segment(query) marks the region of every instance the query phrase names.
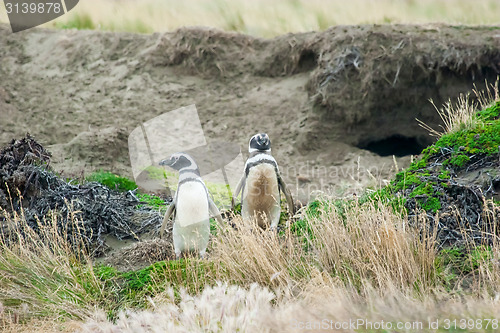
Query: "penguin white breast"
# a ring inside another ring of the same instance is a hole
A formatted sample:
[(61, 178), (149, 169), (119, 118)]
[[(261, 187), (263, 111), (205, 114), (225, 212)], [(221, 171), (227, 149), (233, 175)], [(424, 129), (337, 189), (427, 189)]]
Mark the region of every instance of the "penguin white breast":
[(185, 183), (180, 186), (177, 194), (176, 211), (176, 216), (175, 221), (182, 227), (186, 227), (197, 223), (206, 222), (208, 223), (209, 219), (209, 213), (207, 193), (203, 184), (196, 181), (194, 182), (189, 182)]
[(269, 216), (272, 208), (279, 204), (280, 197), (277, 176), (274, 166), (268, 163), (264, 163), (251, 167), (249, 170), (243, 196), (244, 205), (246, 210), (250, 212), (262, 212)]

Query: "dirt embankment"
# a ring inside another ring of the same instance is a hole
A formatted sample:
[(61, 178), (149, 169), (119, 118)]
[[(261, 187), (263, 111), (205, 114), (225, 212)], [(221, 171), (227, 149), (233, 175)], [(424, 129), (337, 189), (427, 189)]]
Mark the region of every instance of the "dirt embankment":
[(186, 105), (196, 104), (207, 141), (213, 140), (237, 142), (245, 152), (249, 137), (260, 130), (268, 132), (274, 144), (273, 151), (293, 191), (300, 196), (315, 189), (340, 193), (355, 191), (369, 182), (367, 170), (381, 178), (388, 177), (393, 155), (405, 156), (399, 162), (400, 167), (432, 139), (418, 126), (415, 117), (436, 128), (440, 120), (428, 100), (432, 98), (437, 105), (472, 89), (475, 83), (480, 90), (486, 80), (493, 83), (500, 72), (500, 27), (454, 27), (439, 25), (415, 26), (339, 26), (320, 33), (289, 34), (269, 40), (205, 29), (182, 29), (172, 33), (147, 35), (85, 31), (55, 31), (38, 29), (12, 34), (7, 26), (0, 26), (0, 146), (21, 137), (28, 131), (53, 153), (53, 168), (68, 174), (100, 168), (131, 175), (127, 144), (128, 134), (142, 123), (154, 117)]

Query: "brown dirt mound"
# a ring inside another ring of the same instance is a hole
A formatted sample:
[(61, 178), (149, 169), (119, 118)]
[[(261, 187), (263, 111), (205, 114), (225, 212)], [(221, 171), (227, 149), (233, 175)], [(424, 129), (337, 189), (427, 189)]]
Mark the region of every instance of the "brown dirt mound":
[(102, 264), (110, 265), (121, 271), (130, 271), (144, 268), (159, 261), (175, 259), (175, 255), (172, 242), (166, 239), (159, 239), (157, 238), (134, 243), (128, 246), (117, 249), (101, 259)]
[[(391, 155), (405, 156), (398, 165), (408, 165), (409, 155), (417, 153), (432, 140), (414, 119), (418, 118), (435, 128), (441, 121), (428, 101), (431, 97), (437, 105), (468, 91), (476, 84), (481, 90), (485, 79), (492, 83), (500, 72), (500, 27), (475, 27), (432, 25), (417, 26), (392, 25), (338, 26), (322, 32), (291, 34), (270, 39), (263, 39), (211, 29), (184, 28), (171, 33), (145, 35), (91, 31), (61, 31), (38, 29), (12, 34), (7, 26), (0, 27), (0, 75), (2, 79), (0, 90), (0, 145), (31, 131), (55, 154), (51, 164), (57, 169), (75, 173), (102, 168), (131, 176), (125, 136), (141, 123), (182, 106), (196, 104), (207, 140), (237, 142), (245, 153), (248, 138), (257, 132), (267, 131), (274, 143), (273, 151), (283, 170), (284, 176), (296, 193), (301, 191), (300, 178), (309, 178), (308, 188), (347, 194), (366, 186), (367, 180), (352, 179), (353, 166), (365, 169), (376, 166), (378, 178), (390, 178)], [(327, 169), (325, 173), (316, 172), (319, 167)], [(103, 139), (107, 134), (112, 143)]]

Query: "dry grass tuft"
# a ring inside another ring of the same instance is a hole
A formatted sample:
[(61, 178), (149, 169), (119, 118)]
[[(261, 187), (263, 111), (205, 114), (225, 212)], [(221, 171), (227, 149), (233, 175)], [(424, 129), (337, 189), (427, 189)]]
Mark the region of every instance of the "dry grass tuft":
[(478, 102), (471, 101), (469, 94), (465, 95), (461, 94), (458, 99), (456, 104), (453, 104), (450, 99), (444, 104), (442, 108), (437, 107), (431, 99), (431, 102), (444, 124), (439, 126), (444, 130), (442, 132), (434, 129), (418, 119), (416, 119), (420, 126), (428, 131), (430, 135), (438, 138), (445, 134), (465, 129), (465, 130), (473, 128), (477, 125), (477, 121), (475, 115), (478, 109), (478, 104), (479, 104), (481, 110), (487, 108), (494, 102), (500, 100), (498, 86), (498, 78), (495, 85), (485, 83), (486, 89), (485, 91), (481, 91), (474, 89), (473, 91)]
[(318, 216), (309, 218), (302, 229), (286, 229), (281, 236), (269, 231), (263, 231), (255, 225), (244, 227), (240, 221), (238, 230), (227, 229), (219, 233), (212, 248), (211, 259), (218, 268), (215, 270), (224, 270), (230, 278), (230, 282), (242, 285), (248, 285), (255, 282), (291, 295), (299, 295), (310, 292), (311, 285), (336, 285), (354, 288), (360, 291), (374, 287), (382, 291), (388, 288), (404, 288), (411, 286), (426, 288), (434, 282), (432, 271), (435, 255), (432, 238), (420, 238), (416, 232), (406, 224), (406, 218), (397, 215), (388, 207), (378, 208), (369, 203), (362, 205), (356, 201), (338, 209), (328, 206), (320, 211)]
[[(23, 215), (14, 214), (9, 216), (5, 211), (0, 210), (0, 215), (3, 215), (0, 241), (0, 301), (3, 306), (1, 315), (2, 321), (14, 324), (30, 320), (34, 317), (40, 316), (86, 318), (93, 312), (95, 298), (88, 293), (91, 288), (98, 294), (101, 287), (99, 282), (93, 273), (93, 268), (90, 260), (82, 246), (79, 252), (74, 251), (74, 245), (70, 244), (66, 235), (57, 228), (57, 214), (50, 214), (41, 221), (38, 226), (38, 233), (28, 226)], [(73, 221), (76, 227), (78, 221)]]
[(430, 135), (438, 138), (445, 134), (465, 128), (468, 129), (473, 128), (475, 124), (474, 115), (477, 109), (477, 105), (471, 102), (468, 94), (466, 95), (461, 94), (456, 105), (452, 104), (451, 100), (448, 100), (441, 109), (437, 107), (431, 99), (431, 102), (444, 125), (439, 126), (444, 130), (441, 132), (432, 128), (428, 125), (418, 119), (416, 119), (420, 126), (429, 132)]
[[(209, 258), (167, 262), (151, 272), (149, 281), (139, 272), (135, 281), (128, 275), (129, 282), (142, 283), (142, 287), (132, 287), (126, 294), (108, 290), (120, 286), (106, 283), (106, 279), (95, 271), (84, 252), (78, 256), (55, 229), (56, 221), (44, 220), (42, 238), (27, 228), (21, 216), (5, 216), (18, 238), (16, 242), (1, 239), (2, 254), (0, 258), (0, 297), (2, 304), (1, 324), (5, 330), (35, 328), (46, 318), (53, 318), (58, 325), (47, 325), (47, 331), (78, 327), (74, 321), (64, 325), (64, 318), (85, 319), (84, 332), (143, 332), (158, 331), (187, 332), (203, 330), (216, 331), (300, 331), (299, 327), (305, 323), (321, 325), (323, 320), (340, 323), (360, 319), (378, 321), (421, 323), (426, 328), (432, 318), (494, 318), (499, 315), (500, 291), (500, 245), (493, 244), (489, 255), (479, 259), (471, 272), (454, 285), (445, 282), (451, 274), (448, 266), (439, 264), (439, 256), (434, 247), (434, 237), (421, 230), (428, 222), (423, 214), (416, 228), (410, 227), (405, 216), (379, 204), (353, 201), (333, 201), (326, 199), (320, 207), (304, 210), (305, 218), (277, 234), (237, 221), (238, 231), (230, 227), (220, 228), (213, 239)], [(494, 222), (498, 220), (498, 206), (488, 202), (484, 213)], [(124, 307), (117, 307), (118, 295), (126, 296)], [(111, 322), (108, 317), (110, 308), (118, 310)]]
[(173, 289), (170, 289), (159, 297), (150, 300), (155, 311), (121, 311), (115, 324), (106, 320), (105, 314), (101, 313), (93, 320), (88, 322), (82, 332), (108, 332), (112, 331), (125, 332), (194, 332), (202, 331), (217, 332), (262, 332), (262, 314), (270, 312), (272, 308), (271, 302), (274, 297), (273, 293), (266, 289), (254, 284), (247, 290), (240, 287), (223, 284), (210, 288), (206, 288), (200, 295), (192, 296), (182, 291), (180, 301), (176, 303)]

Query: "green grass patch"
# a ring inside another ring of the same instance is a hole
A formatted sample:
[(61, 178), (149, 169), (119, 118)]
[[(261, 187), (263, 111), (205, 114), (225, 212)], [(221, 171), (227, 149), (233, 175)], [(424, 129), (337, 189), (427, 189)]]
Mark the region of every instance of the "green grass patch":
[[(497, 102), (490, 107), (480, 111), (475, 115), (476, 121), (474, 126), (469, 129), (464, 129), (443, 135), (434, 145), (436, 148), (445, 147), (453, 149), (452, 159), (462, 155), (478, 154), (489, 155), (499, 152), (500, 140), (500, 122), (499, 118), (500, 108), (500, 102)], [(463, 166), (460, 162), (465, 157), (458, 157), (458, 163), (452, 163), (450, 160), (450, 164), (455, 164), (459, 167)], [(427, 153), (435, 152), (435, 150), (431, 149)]]
[(489, 270), (491, 269), (493, 254), (491, 247), (482, 245), (471, 248), (461, 247), (454, 247), (442, 249), (437, 255), (435, 263), (435, 268), (443, 284), (449, 289), (454, 288), (456, 283), (462, 278), (475, 272), (482, 266), (487, 265)]
[(137, 186), (135, 182), (125, 177), (120, 176), (110, 172), (106, 172), (101, 170), (93, 173), (86, 177), (86, 181), (92, 182), (93, 181), (98, 182), (111, 189), (121, 191), (136, 190)]
[(232, 193), (226, 184), (215, 183), (209, 182), (205, 182), (207, 188), (216, 206), (220, 209), (229, 208), (231, 204), (231, 199)]
[(90, 15), (86, 13), (82, 13), (84, 14), (74, 14), (65, 22), (58, 22), (55, 24), (57, 29), (68, 29), (89, 30), (93, 30), (97, 27), (96, 26), (92, 19)]
[[(94, 267), (95, 276), (101, 281), (103, 289), (107, 291), (99, 305), (107, 310), (108, 316), (113, 320), (120, 309), (131, 308), (146, 308), (150, 305), (148, 301), (148, 297), (153, 297), (172, 288), (175, 296), (178, 301), (181, 289), (184, 289), (191, 294), (198, 294), (207, 286), (214, 286), (216, 273), (213, 263), (208, 262), (195, 259), (180, 259), (182, 260), (162, 261), (153, 264), (143, 269), (126, 272), (121, 272), (110, 266), (100, 265)], [(88, 293), (97, 293), (91, 285)]]
[(167, 205), (165, 202), (165, 200), (158, 196), (151, 194), (141, 193), (137, 193), (136, 195), (139, 200), (144, 203), (137, 206), (137, 208), (141, 208), (145, 205), (160, 211), (160, 212), (164, 213), (166, 210)]

